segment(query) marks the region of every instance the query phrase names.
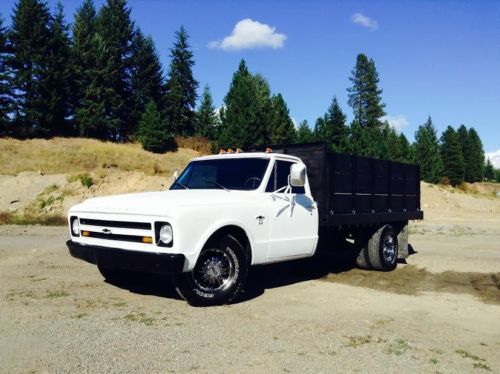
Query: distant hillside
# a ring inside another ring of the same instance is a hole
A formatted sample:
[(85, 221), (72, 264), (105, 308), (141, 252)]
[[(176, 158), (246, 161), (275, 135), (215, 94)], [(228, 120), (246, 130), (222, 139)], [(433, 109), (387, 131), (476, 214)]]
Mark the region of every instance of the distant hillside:
[(169, 175), (176, 169), (182, 169), (191, 158), (195, 157), (200, 154), (194, 150), (181, 148), (176, 152), (171, 152), (164, 154), (156, 154), (144, 151), (140, 145), (128, 143), (121, 144), (99, 141), (94, 139), (74, 138), (56, 138), (48, 140), (39, 139), (27, 140), (18, 140), (10, 138), (0, 138), (0, 175), (16, 175), (22, 172), (39, 172), (43, 174), (74, 173), (97, 171), (103, 169), (112, 169), (124, 171), (140, 171), (147, 175)]

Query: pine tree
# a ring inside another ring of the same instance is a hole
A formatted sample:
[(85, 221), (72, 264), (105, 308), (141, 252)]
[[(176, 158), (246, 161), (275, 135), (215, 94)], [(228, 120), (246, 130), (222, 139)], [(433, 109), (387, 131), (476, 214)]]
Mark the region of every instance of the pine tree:
[(412, 148), (406, 136), (402, 133), (399, 136), (399, 143), (401, 151), (401, 155), (399, 160), (398, 161), (406, 163), (413, 163)]
[(393, 128), (385, 121), (385, 132), (387, 135), (387, 140), (386, 138), (388, 149), (388, 159), (392, 161), (403, 161), (404, 156), (401, 142), (399, 136), (394, 128)]
[(338, 152), (345, 152), (348, 148), (347, 140), (348, 138), (348, 130), (345, 123), (346, 121), (346, 116), (342, 111), (335, 96), (331, 105), (328, 110), (325, 117), (326, 119), (327, 125), (330, 130), (328, 140), (331, 145), (332, 150)]
[(128, 136), (135, 132), (135, 125), (132, 120), (133, 97), (131, 80), (132, 62), (131, 56), (132, 52), (132, 41), (134, 33), (134, 24), (130, 17), (131, 10), (127, 6), (126, 0), (107, 0), (106, 4), (100, 10), (97, 21), (97, 31), (102, 41), (103, 47), (100, 52), (104, 54), (104, 65), (99, 67), (103, 72), (102, 78), (104, 83), (100, 90), (104, 100), (105, 115), (104, 119), (108, 130), (108, 138), (116, 140), (126, 140)]
[(316, 140), (321, 141), (327, 142), (329, 138), (330, 134), (329, 128), (328, 128), (326, 115), (321, 116), (323, 117), (318, 117), (315, 122), (314, 127), (313, 135)]
[(268, 130), (271, 122), (272, 106), (270, 98), (270, 89), (266, 80), (259, 75), (252, 75), (248, 70), (245, 61), (241, 60), (237, 71), (234, 73), (230, 88), (224, 100), (224, 105), (220, 112), (221, 116), (221, 132), (218, 141), (220, 146), (225, 147), (241, 147), (248, 149), (258, 146), (269, 144), (269, 140)]
[(387, 139), (387, 131), (384, 127), (380, 128), (375, 128), (365, 127), (361, 125), (356, 121), (353, 121), (350, 126), (349, 151), (354, 154), (368, 157), (372, 157), (380, 159), (388, 159), (389, 155)]
[(275, 144), (293, 143), (296, 135), (295, 127), (290, 117), (288, 108), (281, 94), (271, 96), (271, 103), (272, 111), (271, 122), (268, 130), (269, 130), (270, 143)]
[(15, 134), (19, 136), (48, 136), (51, 130), (48, 126), (47, 115), (50, 111), (46, 100), (47, 86), (47, 58), (50, 54), (49, 48), (51, 36), (50, 27), (51, 17), (46, 4), (39, 0), (19, 0), (14, 9), (9, 37), (12, 44), (12, 57), (8, 60), (9, 68), (13, 70), (12, 87), (16, 97), (14, 105), (15, 119), (14, 117)]
[(495, 179), (495, 171), (491, 162), (489, 158), (488, 158), (486, 162), (486, 164), (484, 168), (484, 179), (488, 181), (491, 181)]
[(480, 138), (478, 134), (474, 128), (470, 128), (468, 131), (467, 156), (466, 154), (467, 159), (465, 172), (466, 180), (472, 183), (482, 181), (484, 177), (484, 173), (485, 157), (484, 152), (483, 145)]
[(250, 88), (253, 93), (254, 97), (251, 115), (253, 116), (253, 120), (247, 122), (246, 129), (251, 136), (247, 139), (251, 144), (259, 146), (271, 143), (270, 134), (270, 130), (272, 121), (273, 113), (271, 98), (271, 92), (269, 84), (263, 76), (259, 74), (251, 75), (250, 83)]
[(47, 69), (46, 84), (47, 90), (45, 96), (48, 103), (47, 126), (50, 130), (50, 135), (68, 135), (73, 132), (66, 120), (72, 115), (70, 104), (71, 89), (73, 86), (73, 77), (71, 69), (70, 42), (68, 27), (64, 20), (63, 7), (60, 1), (57, 5), (56, 14), (50, 26), (49, 54), (47, 57)]
[[(96, 118), (91, 113), (99, 116), (104, 114), (103, 102), (93, 102), (98, 97), (91, 91), (96, 89), (96, 82), (105, 78), (98, 76), (100, 72), (98, 62), (98, 52), (99, 48), (96, 35), (96, 11), (92, 0), (85, 0), (80, 8), (76, 12), (72, 29), (73, 36), (72, 40), (71, 51), (74, 80), (74, 88), (71, 97), (75, 114), (75, 125), (80, 136), (89, 136), (104, 137), (107, 132), (100, 129), (96, 128), (96, 123), (102, 121), (102, 118)], [(102, 109), (96, 111), (92, 109), (101, 105)]]
[(299, 125), (296, 135), (296, 142), (299, 143), (304, 143), (313, 142), (315, 141), (315, 137), (311, 129), (308, 124), (307, 120), (303, 120)]
[(152, 152), (159, 153), (176, 150), (176, 143), (171, 133), (170, 135), (165, 127), (165, 123), (162, 119), (159, 111), (156, 106), (155, 102), (152, 99), (146, 106), (145, 110), (140, 120), (137, 132), (137, 137), (143, 146), (144, 149)]
[(171, 60), (167, 80), (167, 120), (172, 131), (176, 134), (186, 136), (190, 136), (194, 134), (195, 130), (195, 113), (194, 109), (196, 104), (198, 83), (194, 78), (192, 70), (194, 63), (193, 55), (188, 40), (189, 36), (183, 26), (175, 34), (176, 41), (170, 51)]
[(87, 72), (93, 74), (85, 77), (90, 79), (82, 92), (83, 96), (78, 101), (78, 105), (75, 112), (78, 124), (78, 128), (80, 136), (85, 136), (94, 137), (102, 139), (110, 139), (116, 128), (116, 121), (109, 117), (109, 112), (106, 107), (106, 101), (112, 93), (113, 89), (107, 86), (108, 82), (106, 77), (107, 71), (108, 54), (102, 38), (99, 34), (95, 34), (92, 39), (93, 53), (93, 58), (96, 64)]
[(363, 54), (358, 54), (355, 67), (351, 73), (350, 81), (352, 82), (352, 87), (347, 89), (348, 93), (348, 104), (353, 109), (355, 121), (362, 127), (378, 128), (381, 127), (380, 118), (386, 114), (384, 111), (385, 105), (381, 101), (382, 90), (378, 88), (379, 78), (376, 70), (374, 61)]
[(159, 57), (153, 41), (151, 37), (145, 37), (139, 28), (135, 32), (132, 44), (132, 87), (134, 98), (134, 112), (132, 115), (132, 121), (136, 122), (144, 111), (147, 103), (153, 99), (159, 111), (165, 113), (164, 97), (165, 91), (164, 86), (163, 73)]
[(429, 115), (428, 119), (424, 125), (419, 126), (415, 134), (414, 152), (415, 162), (420, 166), (421, 174), (421, 179), (430, 183), (438, 183), (441, 177), (442, 167), (442, 162), (439, 151), (439, 146), (436, 129), (433, 124), (431, 117)]
[(440, 152), (443, 165), (443, 176), (448, 178), (452, 185), (458, 185), (464, 181), (465, 167), (460, 141), (457, 132), (450, 126), (448, 126), (441, 136), (441, 141)]
[(196, 130), (195, 134), (206, 138), (210, 140), (214, 140), (218, 137), (219, 123), (219, 119), (214, 107), (210, 90), (208, 84), (204, 88), (202, 96), (200, 105), (196, 114)]
[(11, 47), (8, 42), (7, 37), (7, 30), (3, 26), (3, 20), (0, 16), (0, 135), (9, 135), (10, 114), (12, 110), (13, 100), (13, 94), (11, 81), (12, 75), (7, 61), (11, 58)]

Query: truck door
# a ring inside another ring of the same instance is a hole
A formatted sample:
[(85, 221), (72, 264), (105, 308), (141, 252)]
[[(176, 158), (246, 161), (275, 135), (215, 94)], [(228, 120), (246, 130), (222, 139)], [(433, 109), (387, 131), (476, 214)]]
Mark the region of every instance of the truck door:
[(305, 187), (292, 187), (291, 193), (284, 193), (286, 191), (274, 192), (288, 185), (288, 177), (290, 173), (290, 168), (293, 163), (292, 161), (276, 160), (271, 176), (266, 187), (270, 209), (269, 220), (269, 236), (268, 259), (272, 260), (290, 257), (304, 257), (313, 254), (318, 238), (318, 215), (316, 205), (310, 193), (306, 193)]

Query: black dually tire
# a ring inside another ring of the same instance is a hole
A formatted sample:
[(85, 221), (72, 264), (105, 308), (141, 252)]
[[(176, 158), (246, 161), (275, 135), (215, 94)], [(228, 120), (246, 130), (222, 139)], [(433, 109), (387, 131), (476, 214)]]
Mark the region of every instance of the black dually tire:
[(368, 261), (368, 253), (367, 242), (365, 242), (361, 247), (359, 250), (358, 255), (356, 259), (356, 265), (361, 269), (365, 270), (369, 270), (371, 269), (370, 265)]
[(370, 267), (375, 270), (384, 271), (390, 271), (395, 269), (397, 265), (398, 249), (398, 245), (397, 234), (391, 225), (387, 224), (379, 228), (371, 237), (368, 242), (368, 257), (367, 257)]
[(235, 300), (245, 285), (248, 276), (249, 266), (244, 248), (241, 244), (234, 236), (227, 234), (222, 237), (218, 245), (210, 245), (203, 249), (194, 268), (191, 272), (183, 273), (175, 277), (175, 283), (178, 294), (191, 305), (196, 306), (211, 306), (231, 303)]

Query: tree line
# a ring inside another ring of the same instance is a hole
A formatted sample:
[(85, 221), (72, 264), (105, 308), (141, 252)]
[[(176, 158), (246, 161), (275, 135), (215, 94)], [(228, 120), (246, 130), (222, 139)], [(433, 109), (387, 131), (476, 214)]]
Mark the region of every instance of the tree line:
[(170, 62), (165, 74), (152, 38), (143, 34), (133, 20), (126, 0), (107, 0), (100, 9), (96, 9), (92, 0), (85, 0), (75, 13), (72, 24), (65, 24), (61, 3), (52, 13), (43, 0), (19, 0), (14, 7), (10, 28), (4, 27), (0, 16), (0, 135), (20, 138), (64, 136), (82, 136), (114, 141), (140, 141), (147, 150), (161, 152), (176, 149), (175, 136), (200, 136), (209, 139), (217, 147), (238, 147), (246, 149), (271, 144), (299, 142), (326, 141), (333, 150), (403, 162), (415, 162), (421, 166), (422, 179), (432, 183), (444, 181), (454, 184), (492, 179), (490, 162), (485, 165), (483, 146), (475, 129), (461, 126), (456, 130), (449, 126), (439, 138), (431, 118), (416, 131), (414, 144), (381, 119), (386, 115), (375, 62), (362, 53), (358, 55), (350, 77), (351, 87), (347, 88), (348, 100), (354, 119), (349, 123), (335, 96), (324, 114), (317, 119), (312, 129), (305, 120), (296, 127), (289, 114), (289, 109), (281, 93), (272, 93), (269, 83), (262, 75), (251, 73), (244, 59), (239, 63), (221, 107), (215, 109), (208, 84), (204, 86), (200, 98), (198, 94), (199, 83), (193, 76), (194, 57), (187, 32), (182, 26), (175, 34), (175, 41), (169, 52)]

